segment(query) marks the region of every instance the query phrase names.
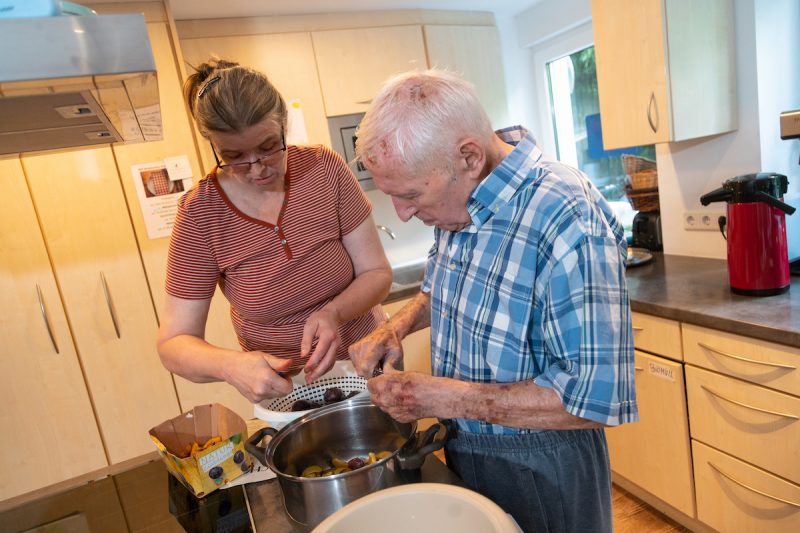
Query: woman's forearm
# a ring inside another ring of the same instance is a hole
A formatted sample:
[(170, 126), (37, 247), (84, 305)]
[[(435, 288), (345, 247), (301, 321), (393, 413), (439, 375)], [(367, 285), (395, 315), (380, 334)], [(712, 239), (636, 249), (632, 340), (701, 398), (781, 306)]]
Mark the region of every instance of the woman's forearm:
[(335, 313), (341, 325), (367, 313), (375, 306), (379, 304), (388, 296), (392, 280), (392, 273), (389, 267), (370, 270), (361, 273), (338, 295), (327, 304), (323, 309), (329, 309)]
[(224, 363), (226, 357), (241, 355), (240, 351), (230, 350), (217, 347), (198, 337), (187, 334), (182, 334), (158, 342), (158, 351), (163, 364), (167, 370), (184, 378), (196, 383), (203, 383), (225, 381)]

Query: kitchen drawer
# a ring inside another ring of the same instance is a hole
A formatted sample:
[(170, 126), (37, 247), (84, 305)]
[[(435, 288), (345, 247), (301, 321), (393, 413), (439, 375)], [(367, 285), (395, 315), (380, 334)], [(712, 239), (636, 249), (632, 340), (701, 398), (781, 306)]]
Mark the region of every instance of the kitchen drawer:
[(675, 321), (641, 313), (632, 312), (633, 331), (635, 348), (679, 361), (683, 360), (681, 345), (681, 330), (680, 323)]
[(766, 532), (775, 533), (800, 531), (800, 486), (780, 478), (694, 440), (692, 444), (697, 505), (697, 519), (715, 529), (727, 533), (746, 532)]
[(682, 330), (685, 361), (692, 364), (795, 395), (800, 397), (800, 349), (772, 343), (692, 325), (683, 324)]
[(686, 364), (686, 381), (691, 437), (800, 484), (800, 398), (795, 397), (695, 367)]

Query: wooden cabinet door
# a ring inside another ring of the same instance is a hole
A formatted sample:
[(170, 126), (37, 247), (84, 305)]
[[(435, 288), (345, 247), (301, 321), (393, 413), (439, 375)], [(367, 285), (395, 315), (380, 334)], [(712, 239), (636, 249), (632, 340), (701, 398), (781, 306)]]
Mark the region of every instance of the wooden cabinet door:
[(0, 391), (0, 402), (4, 406), (0, 418), (0, 448), (0, 468), (6, 475), (0, 486), (0, 501), (107, 466), (107, 462), (64, 310), (19, 159), (15, 158), (0, 159), (0, 180), (4, 194), (4, 205), (0, 212), (0, 361), (0, 373), (5, 379)]
[(663, 0), (592, 0), (592, 22), (594, 33), (597, 77), (603, 133), (604, 149), (610, 149), (670, 141), (670, 117), (665, 56), (665, 23), (662, 8)]
[[(131, 165), (156, 162), (168, 157), (186, 155), (191, 166), (195, 182), (205, 175), (197, 155), (196, 146), (192, 137), (191, 122), (184, 105), (178, 68), (166, 23), (155, 22), (148, 24), (148, 31), (158, 74), (160, 103), (164, 133), (162, 141), (134, 144), (118, 144), (113, 146), (116, 163), (130, 210), (138, 245), (141, 253), (156, 310), (159, 315), (164, 310), (166, 266), (169, 238), (149, 239), (135, 185)], [(200, 404), (221, 403), (247, 419), (253, 416), (253, 407), (236, 389), (226, 383), (193, 383), (175, 375), (175, 383), (181, 411), (185, 412)], [(210, 307), (206, 330), (206, 339), (214, 345), (234, 349), (240, 349), (231, 321), (228, 302), (218, 289)]]
[(171, 375), (162, 367), (155, 346), (157, 328), (156, 315), (111, 149), (105, 148), (57, 152), (23, 157), (22, 161), (72, 329), (75, 341), (110, 462), (114, 464), (155, 451), (148, 434), (150, 428), (180, 413)]
[(682, 364), (641, 352), (635, 351), (637, 399), (641, 421), (606, 429), (612, 470), (687, 515), (693, 516), (695, 507), (686, 399), (684, 391), (684, 377)]
[(461, 26), (427, 25), (424, 28), (425, 41), (429, 62), (431, 67), (448, 69), (459, 73), (467, 80), (474, 84), (479, 98), (495, 129), (510, 126), (503, 71), (502, 54), (497, 28), (493, 26)]
[[(188, 65), (198, 65), (206, 61), (214, 54), (221, 58), (235, 61), (264, 73), (290, 105), (292, 101), (299, 101), (309, 144), (322, 144), (330, 147), (330, 137), (310, 32), (291, 33), (248, 35), (187, 39), (180, 40), (183, 56)], [(204, 161), (204, 168), (210, 169), (215, 163), (209, 144), (198, 134)], [(295, 142), (290, 132), (287, 142)]]
[(384, 81), (392, 75), (410, 70), (427, 68), (426, 52), (421, 27), (416, 25), (322, 31), (312, 32), (312, 39), (327, 117), (365, 112)]

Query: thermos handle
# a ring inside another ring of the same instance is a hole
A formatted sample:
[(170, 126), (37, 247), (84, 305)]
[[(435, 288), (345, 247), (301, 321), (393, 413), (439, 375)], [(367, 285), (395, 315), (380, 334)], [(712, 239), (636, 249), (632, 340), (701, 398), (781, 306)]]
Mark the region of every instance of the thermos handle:
[(713, 202), (728, 201), (730, 200), (732, 195), (730, 190), (722, 187), (712, 191), (701, 196), (700, 201), (703, 206), (706, 206)]
[(755, 191), (755, 196), (760, 200), (782, 211), (788, 215), (792, 215), (796, 210), (795, 208), (768, 194), (762, 191)]
[(722, 235), (725, 240), (727, 240), (726, 232), (725, 231), (727, 220), (726, 216), (722, 215), (724, 216), (719, 216), (718, 221), (719, 228)]

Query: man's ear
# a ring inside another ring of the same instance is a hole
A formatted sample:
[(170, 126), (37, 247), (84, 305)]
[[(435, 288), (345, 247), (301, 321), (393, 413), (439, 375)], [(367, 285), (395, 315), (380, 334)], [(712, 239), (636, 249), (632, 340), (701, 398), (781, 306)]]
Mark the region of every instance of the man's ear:
[(459, 149), (460, 156), (460, 164), (463, 170), (471, 172), (479, 171), (483, 168), (485, 161), (485, 151), (482, 145), (474, 139), (468, 138), (461, 142)]

